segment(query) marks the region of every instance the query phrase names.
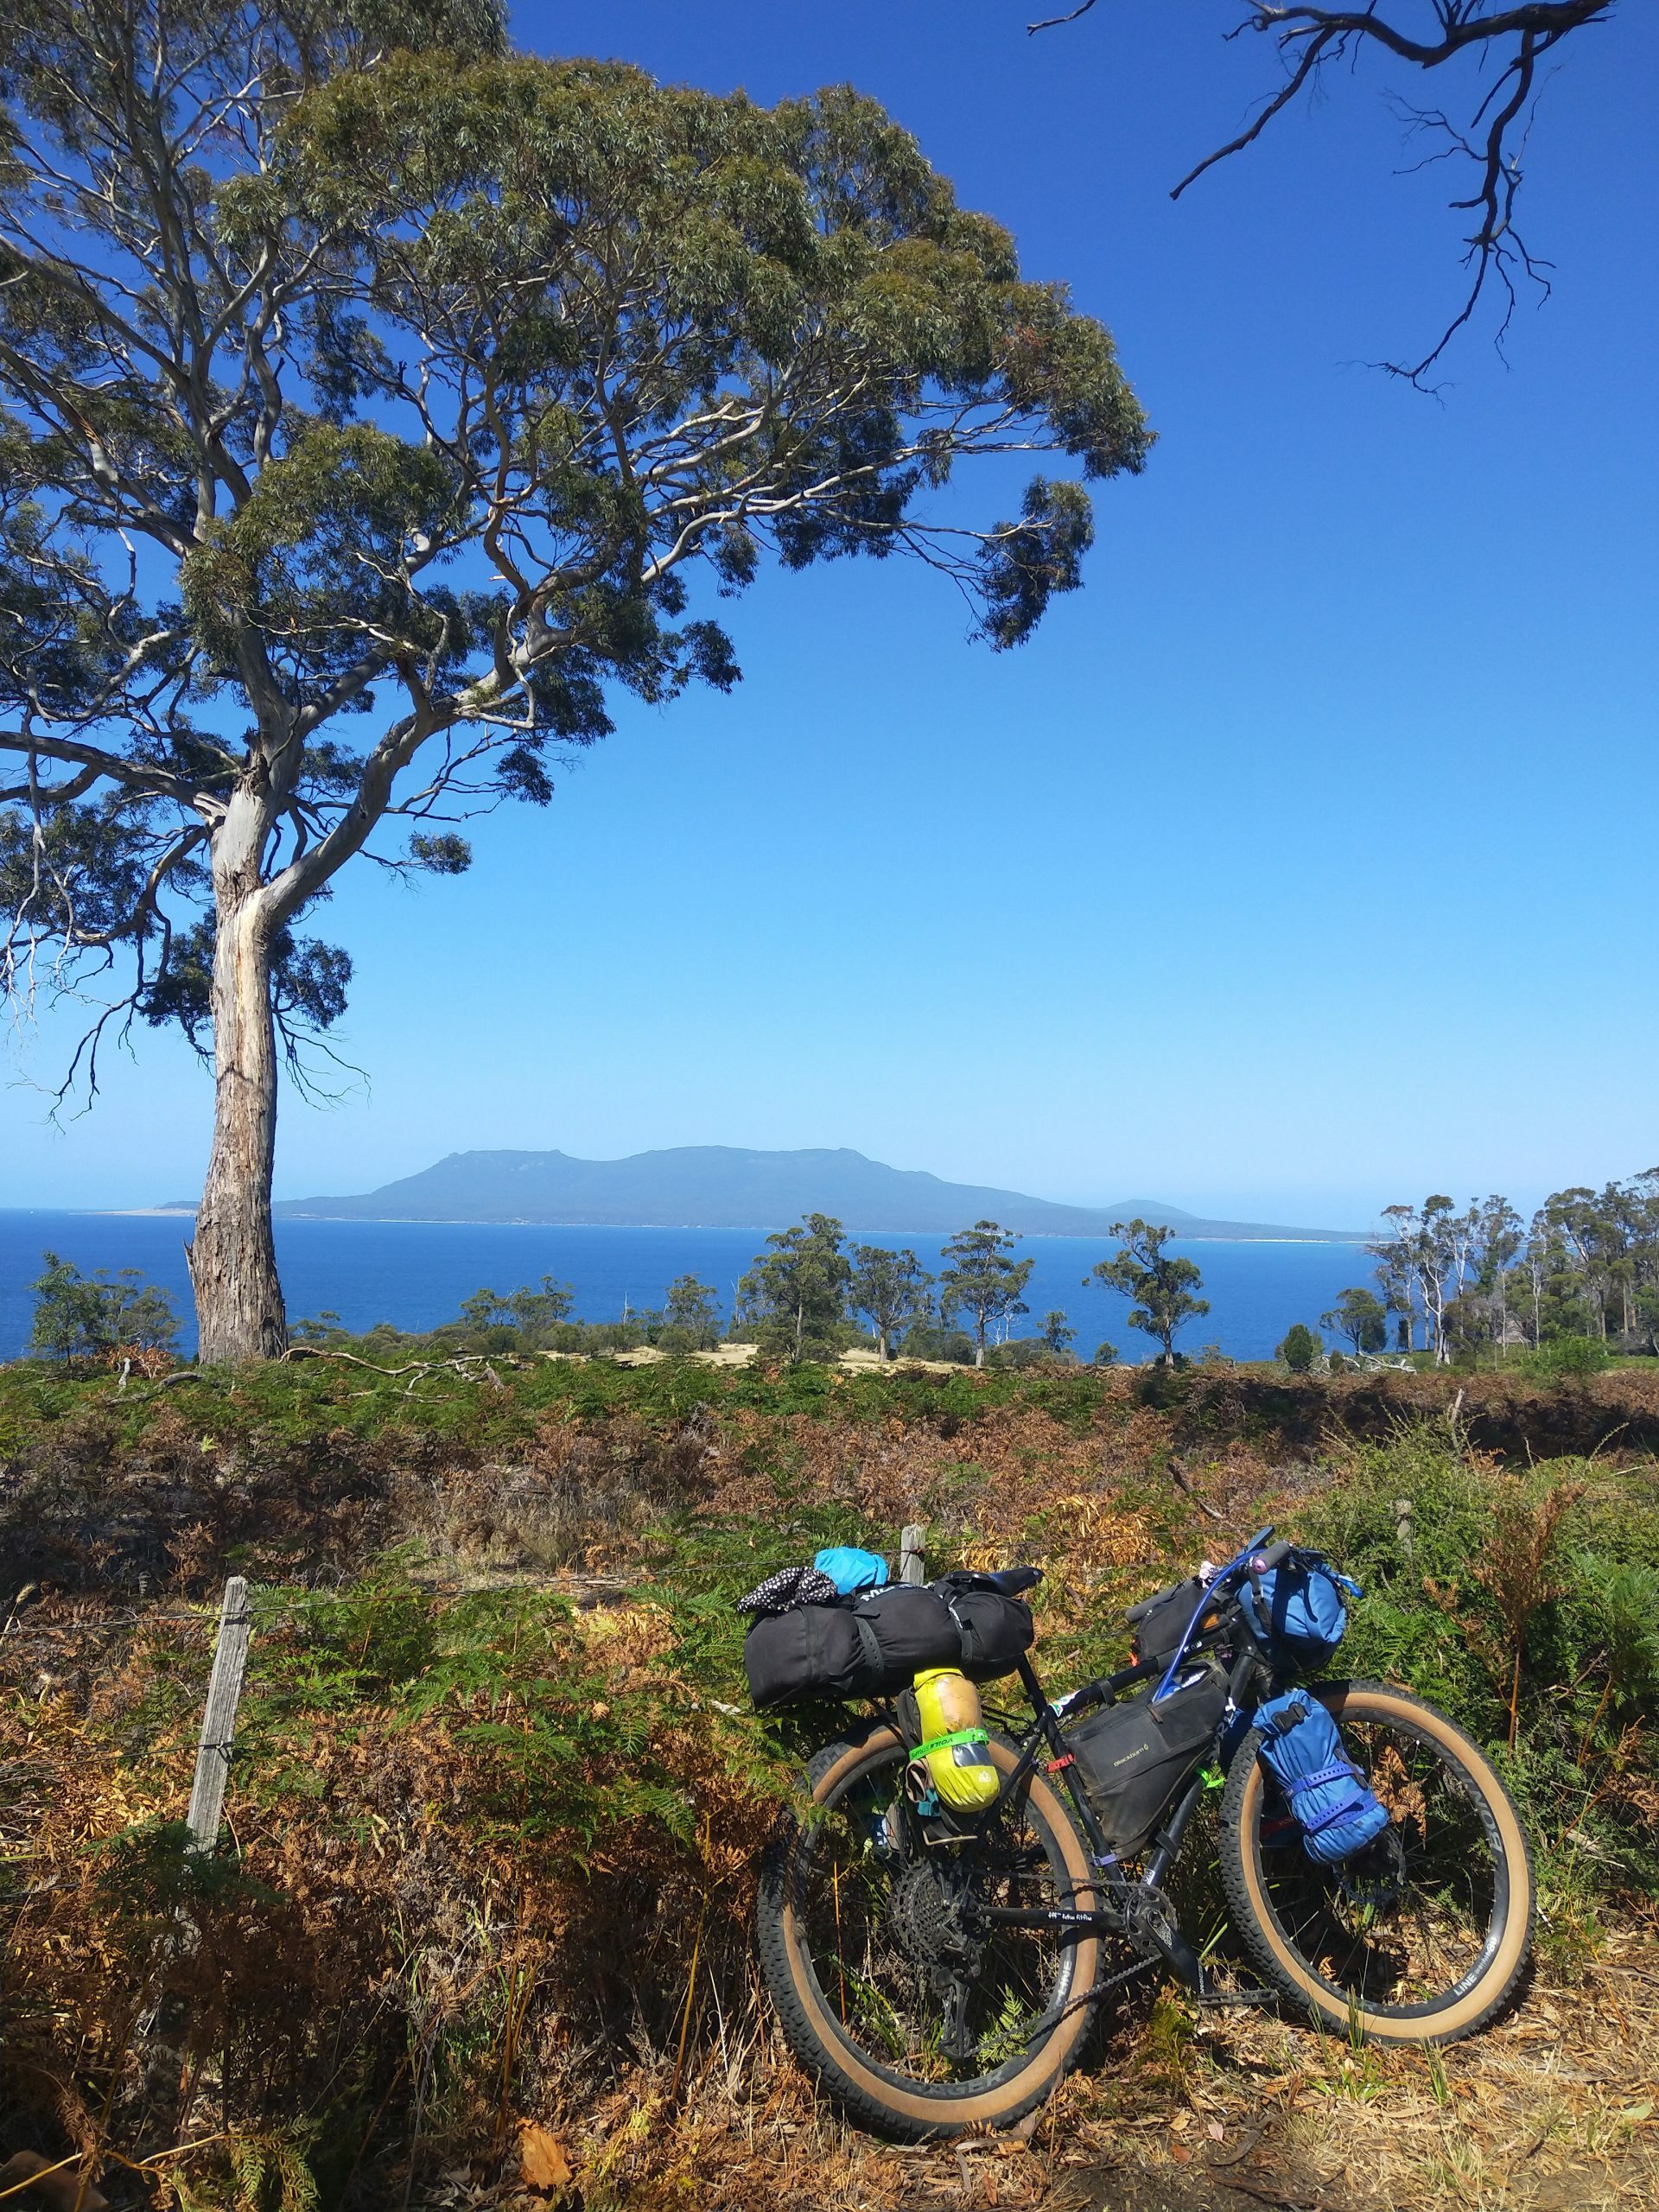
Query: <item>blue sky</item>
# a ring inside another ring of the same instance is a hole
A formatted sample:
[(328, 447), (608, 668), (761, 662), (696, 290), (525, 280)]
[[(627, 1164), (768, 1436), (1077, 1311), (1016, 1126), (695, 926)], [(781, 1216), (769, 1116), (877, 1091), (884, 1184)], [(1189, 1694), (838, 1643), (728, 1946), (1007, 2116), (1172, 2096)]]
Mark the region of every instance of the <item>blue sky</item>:
[[(1438, 405), (1361, 365), (1431, 337), (1457, 295), (1456, 235), (1442, 178), (1395, 175), (1407, 155), (1373, 67), (1171, 204), (1167, 187), (1243, 119), (1274, 70), (1259, 41), (1223, 42), (1228, 0), (1117, 0), (1036, 41), (1006, 0), (782, 5), (752, 0), (575, 2), (514, 10), (523, 44), (599, 53), (766, 100), (845, 79), (883, 99), (972, 204), (1011, 225), (1030, 274), (1062, 277), (1109, 327), (1160, 438), (1144, 478), (1103, 487), (1087, 584), (1011, 656), (969, 645), (950, 587), (890, 562), (769, 578), (730, 612), (744, 683), (657, 712), (622, 704), (617, 736), (562, 778), (555, 806), (482, 825), (470, 876), (409, 891), (371, 871), (344, 879), (322, 925), (358, 962), (342, 1047), (370, 1078), (329, 1111), (285, 1104), (278, 1192), (361, 1189), (468, 1146), (546, 1146), (605, 1156), (672, 1142), (851, 1146), (894, 1163), (1085, 1202), (1144, 1192), (1205, 1211), (1362, 1226), (1395, 1198), (1502, 1188), (1522, 1200), (1659, 1160), (1654, 988), (1656, 924), (1654, 217), (1659, 162), (1647, 95), (1659, 66), (1659, 11), (1635, 7), (1569, 41), (1534, 131), (1526, 196), (1532, 244), (1556, 264), (1554, 301), (1518, 313), (1506, 371), (1482, 335), (1456, 349)], [(140, 1204), (194, 1188), (206, 1153), (209, 1086), (181, 1045), (146, 1033), (91, 1115), (56, 1134), (26, 1085), (0, 1090), (0, 1205)], [(7, 1072), (51, 1075), (66, 1031), (48, 1020)], [(1006, 512), (1007, 484), (963, 475), (974, 504)]]

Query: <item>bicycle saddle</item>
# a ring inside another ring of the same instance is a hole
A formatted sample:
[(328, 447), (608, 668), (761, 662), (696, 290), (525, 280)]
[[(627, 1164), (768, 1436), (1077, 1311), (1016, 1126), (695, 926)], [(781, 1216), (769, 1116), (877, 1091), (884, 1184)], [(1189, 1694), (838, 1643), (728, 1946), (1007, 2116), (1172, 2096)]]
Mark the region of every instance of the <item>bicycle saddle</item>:
[(1016, 1597), (1037, 1586), (1044, 1578), (1044, 1570), (1033, 1566), (1022, 1565), (995, 1571), (954, 1570), (939, 1579), (960, 1589), (987, 1589), (1007, 1597)]

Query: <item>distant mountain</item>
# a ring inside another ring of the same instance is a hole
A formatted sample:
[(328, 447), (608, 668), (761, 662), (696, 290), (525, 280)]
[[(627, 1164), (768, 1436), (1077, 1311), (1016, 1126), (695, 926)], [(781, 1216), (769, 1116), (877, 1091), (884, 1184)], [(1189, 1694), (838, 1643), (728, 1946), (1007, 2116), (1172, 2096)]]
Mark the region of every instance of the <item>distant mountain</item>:
[(584, 1160), (557, 1152), (476, 1151), (450, 1155), (428, 1169), (359, 1196), (322, 1197), (279, 1202), (276, 1212), (285, 1218), (775, 1229), (815, 1210), (836, 1217), (850, 1230), (950, 1234), (985, 1217), (1028, 1234), (1103, 1236), (1115, 1222), (1135, 1216), (1166, 1224), (1182, 1236), (1256, 1240), (1357, 1241), (1357, 1233), (1212, 1220), (1158, 1200), (1129, 1198), (1099, 1209), (1065, 1205), (1001, 1189), (949, 1183), (925, 1172), (896, 1170), (849, 1150), (759, 1151), (721, 1147), (687, 1147), (652, 1151), (615, 1160)]

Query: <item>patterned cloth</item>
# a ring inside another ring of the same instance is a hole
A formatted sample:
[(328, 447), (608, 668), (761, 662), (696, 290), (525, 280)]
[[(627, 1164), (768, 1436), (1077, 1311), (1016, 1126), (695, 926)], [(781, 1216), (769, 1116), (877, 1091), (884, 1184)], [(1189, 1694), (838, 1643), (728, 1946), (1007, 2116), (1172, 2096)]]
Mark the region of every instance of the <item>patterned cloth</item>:
[(799, 1605), (835, 1603), (840, 1594), (834, 1581), (813, 1567), (804, 1566), (778, 1570), (735, 1602), (738, 1613), (759, 1616), (780, 1613)]

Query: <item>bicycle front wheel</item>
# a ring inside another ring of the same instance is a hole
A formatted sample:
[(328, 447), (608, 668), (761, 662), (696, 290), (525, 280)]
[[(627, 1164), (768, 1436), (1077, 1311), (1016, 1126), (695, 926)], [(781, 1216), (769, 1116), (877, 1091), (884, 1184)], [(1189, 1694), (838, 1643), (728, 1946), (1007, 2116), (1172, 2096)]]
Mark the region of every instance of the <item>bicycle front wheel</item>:
[[(1061, 1929), (999, 1919), (997, 1913), (1092, 1908), (1090, 1866), (1065, 1806), (1042, 1776), (1029, 1776), (960, 1839), (932, 1842), (903, 1793), (908, 1750), (892, 1729), (880, 1726), (859, 1740), (830, 1745), (808, 1767), (810, 1805), (785, 1827), (766, 1859), (757, 1907), (761, 1967), (792, 2053), (852, 2119), (882, 2133), (912, 2142), (1015, 2122), (1046, 2099), (1075, 2056), (1089, 2024), (1100, 1944), (1093, 1929)], [(990, 1754), (1006, 1777), (1018, 1764), (1013, 1747), (993, 1737)]]
[(1535, 1895), (1529, 1848), (1515, 1804), (1489, 1761), (1463, 1732), (1428, 1705), (1385, 1685), (1356, 1681), (1311, 1685), (1308, 1691), (1332, 1712), (1351, 1757), (1390, 1815), (1389, 1827), (1358, 1855), (1332, 1866), (1312, 1859), (1286, 1800), (1258, 1758), (1260, 1731), (1245, 1735), (1233, 1759), (1222, 1805), (1220, 1850), (1224, 1887), (1236, 1929), (1269, 1980), (1331, 2027), (1389, 2043), (1449, 2043), (1477, 2031), (1503, 2010), (1521, 1976), (1531, 1947)]

